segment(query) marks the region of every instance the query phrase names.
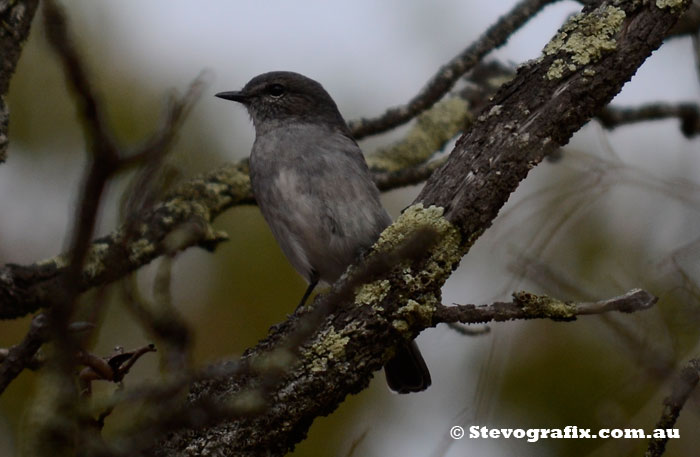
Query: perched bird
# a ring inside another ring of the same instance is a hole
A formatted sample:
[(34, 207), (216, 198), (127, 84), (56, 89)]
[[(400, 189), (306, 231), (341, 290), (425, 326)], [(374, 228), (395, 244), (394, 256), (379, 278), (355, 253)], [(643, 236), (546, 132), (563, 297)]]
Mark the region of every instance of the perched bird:
[[(257, 75), (239, 91), (217, 93), (217, 97), (238, 102), (245, 106), (253, 121), (256, 135), (250, 158), (250, 175), (253, 191), (259, 207), (274, 236), (294, 268), (308, 281), (309, 285), (299, 305), (303, 305), (319, 281), (333, 284), (360, 254), (374, 243), (391, 220), (379, 199), (379, 192), (373, 181), (363, 155), (332, 98), (318, 82), (297, 73), (277, 71)], [(390, 389), (400, 393), (423, 391), (431, 384), (430, 374), (416, 344), (412, 342), (398, 348), (396, 356), (384, 366)]]

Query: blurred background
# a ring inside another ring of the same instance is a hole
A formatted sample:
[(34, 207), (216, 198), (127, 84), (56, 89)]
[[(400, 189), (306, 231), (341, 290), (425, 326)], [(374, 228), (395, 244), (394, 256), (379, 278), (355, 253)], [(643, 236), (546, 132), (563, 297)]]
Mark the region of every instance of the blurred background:
[[(700, 230), (700, 140), (683, 138), (676, 120), (625, 126), (608, 133), (593, 121), (576, 134), (558, 162), (546, 162), (534, 169), (444, 287), (443, 303), (482, 303), (508, 299), (512, 292), (523, 289), (571, 300), (601, 300), (640, 286), (661, 297), (657, 306), (643, 313), (584, 317), (574, 323), (520, 322), (493, 324), (488, 334), (467, 338), (445, 327), (427, 330), (418, 339), (434, 378), (429, 391), (404, 397), (390, 394), (379, 372), (369, 389), (348, 399), (331, 416), (317, 419), (294, 456), (461, 456), (642, 456), (647, 440), (545, 440), (534, 443), (513, 439), (453, 441), (447, 433), (452, 425), (521, 428), (642, 428), (652, 430), (680, 365), (700, 354)], [(165, 96), (173, 89), (182, 92), (202, 70), (210, 83), (182, 129), (170, 162), (182, 179), (247, 156), (255, 134), (243, 107), (212, 97), (215, 92), (240, 89), (253, 75), (272, 70), (294, 70), (320, 81), (333, 96), (346, 119), (374, 116), (411, 98), (439, 67), (471, 43), (516, 2), (506, 0), (487, 2), (440, 1), (253, 2), (157, 0), (120, 2), (73, 0), (65, 4), (78, 45), (109, 110), (110, 122), (124, 145), (136, 144), (156, 127)], [(9, 159), (0, 169), (0, 263), (28, 263), (60, 253), (65, 247), (86, 154), (73, 103), (54, 55), (48, 50), (39, 11), (12, 83), (9, 98), (11, 121)], [(236, 207), (217, 218), (215, 226), (231, 235), (213, 254), (193, 248), (176, 257), (173, 280), (174, 304), (191, 326), (195, 338), (193, 359), (199, 365), (239, 355), (293, 310), (306, 286), (280, 252), (256, 207)], [(700, 102), (698, 67), (690, 38), (670, 40), (646, 62), (613, 103), (631, 107), (650, 102)], [(130, 349), (153, 341), (109, 287), (99, 298), (107, 309), (91, 340), (92, 352), (107, 356), (117, 344)], [(491, 57), (515, 65), (536, 57), (567, 16), (579, 10), (575, 2), (560, 2), (541, 13)], [(23, 438), (23, 421), (35, 395), (36, 373), (24, 372), (0, 398), (0, 455), (14, 456)], [(694, 456), (700, 443), (700, 393), (694, 392), (678, 422), (681, 438), (670, 442), (666, 456)], [(118, 226), (118, 203), (128, 181), (127, 174), (112, 182), (101, 212), (97, 236)], [(126, 378), (126, 387), (159, 379), (159, 354), (147, 354)], [(420, 186), (385, 193), (382, 200), (394, 218), (416, 196)], [(31, 318), (0, 323), (0, 347), (15, 344), (25, 335)], [(401, 136), (405, 128), (360, 143), (366, 153)], [(107, 420), (105, 434), (115, 433), (132, 412), (118, 409)], [(138, 282), (148, 295), (158, 261), (138, 272)], [(100, 386), (95, 396), (110, 396), (114, 386)]]

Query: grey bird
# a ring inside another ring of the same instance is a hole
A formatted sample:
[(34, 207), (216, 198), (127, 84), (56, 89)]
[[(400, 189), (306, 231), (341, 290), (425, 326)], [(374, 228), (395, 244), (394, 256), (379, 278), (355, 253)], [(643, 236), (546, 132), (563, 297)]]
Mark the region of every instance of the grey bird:
[[(217, 97), (238, 102), (245, 106), (253, 121), (256, 135), (250, 158), (250, 176), (254, 195), (262, 214), (285, 255), (296, 270), (308, 281), (309, 285), (299, 305), (303, 305), (319, 281), (330, 284), (336, 281), (361, 253), (372, 245), (391, 220), (379, 199), (379, 192), (373, 181), (363, 155), (332, 98), (319, 83), (298, 73), (277, 71), (257, 75), (239, 91), (217, 93)], [(430, 374), (415, 341), (398, 348), (395, 357), (384, 366), (389, 388), (398, 393), (419, 392), (431, 385)]]

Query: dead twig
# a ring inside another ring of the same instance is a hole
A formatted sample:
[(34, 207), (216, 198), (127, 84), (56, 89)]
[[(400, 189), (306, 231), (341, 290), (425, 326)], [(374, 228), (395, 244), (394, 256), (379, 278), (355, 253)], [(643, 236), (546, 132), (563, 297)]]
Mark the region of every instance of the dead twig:
[[(654, 428), (666, 431), (673, 428), (678, 418), (683, 407), (700, 380), (700, 359), (692, 359), (682, 368), (679, 376), (676, 380), (673, 385), (671, 394), (664, 399), (664, 408), (661, 416)], [(646, 452), (644, 457), (659, 457), (664, 454), (666, 445), (669, 438), (665, 432), (664, 437), (655, 437), (651, 438)]]
[(577, 316), (585, 315), (598, 314), (614, 311), (629, 313), (648, 309), (656, 303), (657, 298), (644, 290), (634, 289), (623, 295), (600, 301), (579, 303), (567, 302), (544, 295), (537, 295), (525, 292), (518, 292), (513, 294), (514, 300), (510, 302), (499, 302), (488, 305), (478, 306), (470, 304), (450, 306), (438, 306), (433, 316), (434, 325), (440, 323), (484, 323), (492, 321), (498, 322), (519, 319), (550, 319), (558, 321), (566, 321), (575, 320)]

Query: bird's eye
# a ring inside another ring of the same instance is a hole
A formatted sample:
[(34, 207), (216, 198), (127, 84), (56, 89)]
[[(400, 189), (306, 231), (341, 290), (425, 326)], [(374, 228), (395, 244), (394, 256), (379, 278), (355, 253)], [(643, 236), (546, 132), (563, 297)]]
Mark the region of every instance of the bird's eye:
[(285, 91), (285, 87), (283, 85), (279, 84), (273, 84), (268, 87), (268, 91), (271, 96), (275, 98), (278, 98), (284, 95)]

